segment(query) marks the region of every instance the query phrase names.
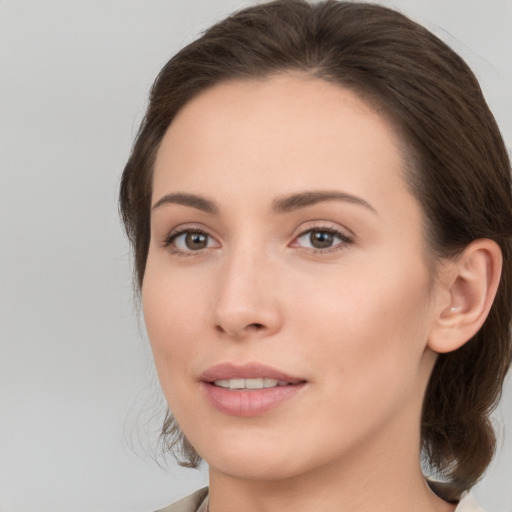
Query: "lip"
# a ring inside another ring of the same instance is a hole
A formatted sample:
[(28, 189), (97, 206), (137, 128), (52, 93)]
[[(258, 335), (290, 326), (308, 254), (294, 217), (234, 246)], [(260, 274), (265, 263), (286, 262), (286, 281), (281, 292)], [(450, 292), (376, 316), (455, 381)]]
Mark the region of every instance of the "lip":
[(285, 381), (295, 385), (305, 381), (305, 379), (289, 375), (272, 367), (256, 363), (250, 363), (241, 365), (237, 365), (232, 363), (223, 363), (214, 366), (203, 372), (199, 377), (199, 381), (210, 383), (216, 380), (243, 379), (266, 378), (274, 379), (280, 381)]
[[(209, 403), (219, 411), (225, 414), (241, 417), (249, 417), (261, 415), (275, 408), (284, 402), (290, 400), (303, 390), (307, 383), (305, 379), (292, 376), (274, 368), (257, 363), (252, 363), (241, 365), (237, 365), (230, 363), (222, 363), (208, 369), (200, 375), (200, 385)], [(268, 378), (288, 382), (288, 385), (254, 390), (233, 390), (216, 386), (212, 383), (216, 380), (245, 379), (253, 379), (256, 378)]]

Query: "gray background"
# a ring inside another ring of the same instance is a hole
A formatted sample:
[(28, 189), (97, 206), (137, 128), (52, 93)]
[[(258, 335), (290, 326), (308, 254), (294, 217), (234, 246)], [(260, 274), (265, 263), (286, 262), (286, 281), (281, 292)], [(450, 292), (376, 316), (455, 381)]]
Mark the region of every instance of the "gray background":
[[(162, 407), (147, 344), (132, 298), (128, 247), (122, 233), (116, 207), (118, 181), (142, 113), (151, 82), (167, 58), (215, 20), (250, 2), (237, 0), (0, 0), (0, 159), (0, 293), (1, 352), (0, 357), (0, 510), (4, 512), (27, 511), (148, 511), (164, 505), (207, 483), (206, 471), (182, 470), (173, 465), (163, 472), (151, 458), (151, 444)], [(397, 0), (380, 2), (398, 8), (433, 30), (465, 57), (476, 72), (510, 149), (512, 140), (512, 0)], [(475, 494), (491, 512), (512, 512), (512, 385), (510, 379), (495, 421), (501, 433), (501, 451)]]

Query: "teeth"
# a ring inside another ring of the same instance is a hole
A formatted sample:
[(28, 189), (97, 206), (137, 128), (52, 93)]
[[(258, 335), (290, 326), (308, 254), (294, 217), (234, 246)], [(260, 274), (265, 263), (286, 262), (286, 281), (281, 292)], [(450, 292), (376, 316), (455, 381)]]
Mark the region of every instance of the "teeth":
[(230, 386), (230, 381), (228, 380), (217, 380), (213, 383), (217, 386), (225, 388), (229, 388)]
[(262, 389), (264, 386), (264, 380), (262, 379), (246, 379), (245, 382), (245, 388), (248, 389)]
[(229, 389), (258, 389), (269, 388), (279, 386), (285, 386), (289, 384), (288, 382), (284, 381), (279, 381), (274, 379), (266, 378), (257, 378), (253, 379), (240, 379), (218, 380), (214, 381), (214, 385)]
[(245, 388), (245, 380), (243, 379), (230, 379), (229, 381), (229, 385), (230, 389), (241, 389)]

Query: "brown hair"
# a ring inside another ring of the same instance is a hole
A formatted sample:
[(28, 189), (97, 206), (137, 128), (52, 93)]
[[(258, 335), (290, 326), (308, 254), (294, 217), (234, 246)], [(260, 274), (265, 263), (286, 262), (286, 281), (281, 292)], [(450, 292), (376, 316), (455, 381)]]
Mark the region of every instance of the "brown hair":
[[(509, 158), (495, 121), (486, 104), (476, 78), (462, 59), (429, 31), (395, 11), (380, 6), (363, 3), (329, 1), (313, 4), (300, 0), (278, 0), (242, 10), (215, 25), (171, 59), (160, 72), (151, 90), (149, 105), (122, 177), (120, 196), (120, 209), (128, 236), (133, 246), (138, 287), (142, 285), (150, 236), (150, 208), (154, 159), (163, 136), (179, 109), (207, 87), (231, 79), (258, 78), (289, 70), (299, 71), (349, 88), (375, 104), (389, 116), (404, 141), (411, 164), (407, 170), (407, 179), (413, 193), (421, 203), (427, 220), (426, 234), (433, 256), (453, 256), (476, 238), (490, 238), (501, 246), (504, 262), (500, 286), (488, 318), (479, 332), (459, 350), (438, 356), (425, 396), (421, 429), (423, 449), (431, 468), (449, 480), (452, 491), (448, 498), (454, 498), (477, 481), (491, 460), (495, 449), (495, 437), (488, 417), (499, 399), (505, 374), (510, 366), (512, 351), (510, 338), (512, 274), (512, 205)], [(169, 450), (180, 450), (185, 457), (184, 465), (195, 466), (200, 459), (169, 413), (163, 429)]]

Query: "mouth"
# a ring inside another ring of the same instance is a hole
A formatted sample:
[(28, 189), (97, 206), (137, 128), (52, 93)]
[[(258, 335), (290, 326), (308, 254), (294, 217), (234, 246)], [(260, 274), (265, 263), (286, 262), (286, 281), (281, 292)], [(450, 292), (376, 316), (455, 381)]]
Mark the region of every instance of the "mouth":
[(214, 408), (223, 413), (236, 416), (247, 417), (260, 415), (274, 408), (297, 395), (306, 386), (307, 380), (290, 375), (271, 367), (255, 363), (240, 366), (229, 363), (225, 363), (213, 367), (201, 374), (200, 381), (204, 393), (208, 401)]
[(255, 390), (273, 388), (279, 386), (285, 386), (294, 385), (290, 382), (267, 378), (251, 378), (245, 379), (216, 380), (211, 383), (214, 385), (225, 389), (236, 390)]

